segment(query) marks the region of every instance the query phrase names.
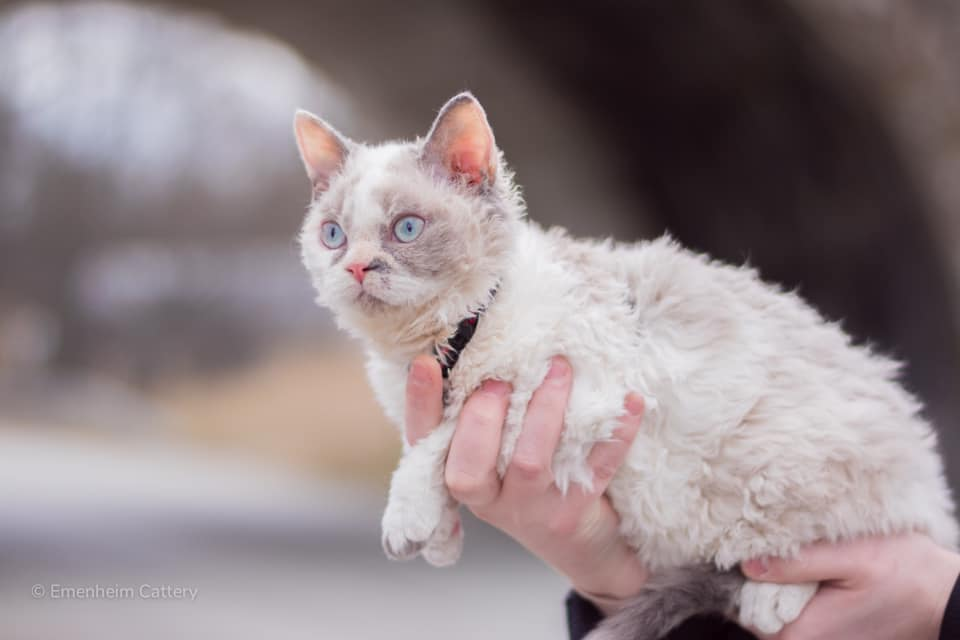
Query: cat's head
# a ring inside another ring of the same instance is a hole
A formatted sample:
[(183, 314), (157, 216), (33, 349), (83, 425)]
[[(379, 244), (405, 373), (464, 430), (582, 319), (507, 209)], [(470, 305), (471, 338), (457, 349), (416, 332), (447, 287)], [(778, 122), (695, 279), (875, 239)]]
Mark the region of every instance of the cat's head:
[(299, 150), (313, 187), (313, 196), (300, 237), (302, 256), (318, 294), (318, 303), (333, 309), (341, 324), (365, 334), (398, 323), (431, 324), (458, 320), (485, 297), (498, 278), (513, 245), (514, 228), (522, 214), (522, 204), (479, 101), (467, 92), (454, 97), (442, 108), (427, 136), (414, 141), (367, 145), (350, 140), (311, 113), (297, 111), (294, 129)]

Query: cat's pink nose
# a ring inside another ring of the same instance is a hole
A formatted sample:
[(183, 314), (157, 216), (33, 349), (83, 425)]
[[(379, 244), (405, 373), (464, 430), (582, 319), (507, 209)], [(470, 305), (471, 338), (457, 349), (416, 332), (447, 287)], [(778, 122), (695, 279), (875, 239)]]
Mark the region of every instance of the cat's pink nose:
[(374, 258), (367, 263), (357, 262), (349, 264), (346, 268), (359, 283), (363, 283), (366, 273), (372, 271), (381, 271), (385, 272), (389, 270), (388, 264), (383, 260), (379, 258)]
[(349, 264), (346, 268), (347, 271), (351, 272), (353, 276), (359, 283), (363, 282), (367, 269), (367, 265), (362, 263), (356, 262), (355, 263)]

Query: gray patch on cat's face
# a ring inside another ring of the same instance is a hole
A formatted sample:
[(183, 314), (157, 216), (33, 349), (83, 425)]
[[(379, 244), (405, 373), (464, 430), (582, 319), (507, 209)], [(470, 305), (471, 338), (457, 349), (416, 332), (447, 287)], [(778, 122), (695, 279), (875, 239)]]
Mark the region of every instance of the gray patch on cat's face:
[(385, 226), (383, 234), (385, 238), (383, 244), (384, 251), (402, 268), (407, 270), (412, 276), (420, 278), (441, 278), (444, 272), (454, 268), (457, 256), (462, 255), (463, 248), (449, 224), (434, 217), (425, 218), (424, 230), (418, 239), (409, 243), (401, 243), (393, 238), (394, 232), (391, 226)]

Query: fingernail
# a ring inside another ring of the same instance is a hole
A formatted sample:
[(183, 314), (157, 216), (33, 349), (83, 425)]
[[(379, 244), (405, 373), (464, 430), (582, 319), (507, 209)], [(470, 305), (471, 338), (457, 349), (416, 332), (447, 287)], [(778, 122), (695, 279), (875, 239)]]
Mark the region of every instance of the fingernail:
[(498, 396), (507, 396), (510, 392), (510, 386), (508, 383), (498, 380), (487, 380), (482, 383), (480, 389), (482, 392), (489, 393)]
[(570, 370), (570, 366), (566, 359), (559, 357), (552, 358), (551, 366), (546, 377), (548, 379), (557, 379), (566, 376)]
[(414, 362), (411, 367), (409, 374), (410, 379), (413, 384), (417, 386), (427, 386), (430, 382), (430, 377), (426, 366), (418, 362)]
[(642, 414), (644, 409), (644, 401), (641, 395), (635, 393), (631, 393), (627, 396), (626, 403), (626, 408), (629, 415), (634, 416), (638, 416)]
[(769, 570), (769, 562), (767, 558), (757, 558), (742, 564), (742, 571), (749, 576), (757, 577), (765, 575)]

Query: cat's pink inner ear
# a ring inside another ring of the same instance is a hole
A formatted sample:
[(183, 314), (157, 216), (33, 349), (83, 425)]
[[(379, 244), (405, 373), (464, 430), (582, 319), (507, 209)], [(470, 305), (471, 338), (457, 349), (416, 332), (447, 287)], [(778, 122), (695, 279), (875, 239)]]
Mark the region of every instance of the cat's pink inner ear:
[(488, 124), (483, 110), (479, 103), (469, 94), (462, 94), (453, 99), (443, 108), (429, 135), (424, 148), (425, 159), (441, 166), (455, 176), (464, 176), (469, 184), (492, 183), (496, 176), (495, 149), (493, 134)]
[(300, 110), (296, 113), (294, 127), (299, 151), (309, 178), (317, 191), (325, 190), (329, 185), (331, 177), (340, 169), (347, 155), (346, 143), (331, 127), (309, 112)]
[(490, 152), (489, 145), (483, 140), (464, 140), (449, 151), (446, 164), (447, 168), (453, 173), (466, 176), (469, 184), (476, 184), (481, 182), (486, 178), (491, 180), (494, 175), (494, 168), (490, 161)]

